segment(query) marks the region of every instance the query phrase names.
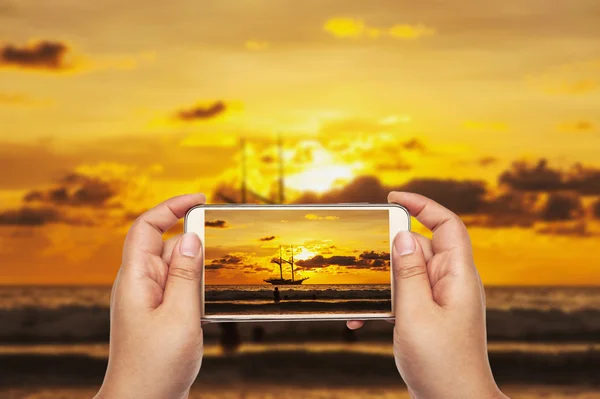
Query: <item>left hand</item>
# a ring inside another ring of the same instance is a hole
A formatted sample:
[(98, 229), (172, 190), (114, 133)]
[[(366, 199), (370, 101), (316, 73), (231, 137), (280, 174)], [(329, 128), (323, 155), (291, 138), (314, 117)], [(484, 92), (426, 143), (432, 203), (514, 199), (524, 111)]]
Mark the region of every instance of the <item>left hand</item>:
[(201, 324), (201, 298), (202, 254), (200, 238), (193, 232), (163, 242), (161, 235), (183, 217), (189, 208), (205, 202), (204, 194), (190, 194), (172, 198), (141, 215), (133, 224), (126, 237), (123, 252), (122, 264), (113, 287), (111, 302), (111, 323), (109, 361), (104, 382), (96, 398), (115, 398), (176, 399), (188, 397), (190, 388), (200, 369), (203, 352), (203, 340)]

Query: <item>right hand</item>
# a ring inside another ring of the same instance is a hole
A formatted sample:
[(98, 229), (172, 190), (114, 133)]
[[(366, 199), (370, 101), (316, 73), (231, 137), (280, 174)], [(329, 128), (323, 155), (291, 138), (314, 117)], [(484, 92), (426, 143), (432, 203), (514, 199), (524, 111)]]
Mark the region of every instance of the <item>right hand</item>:
[[(388, 198), (389, 202), (401, 204), (420, 222), (434, 233), (432, 240), (415, 233), (401, 232), (395, 238), (392, 252), (394, 313), (395, 317), (394, 340), (394, 353), (397, 367), (408, 388), (411, 398), (459, 399), (478, 398), (505, 398), (494, 381), (487, 354), (485, 315), (485, 295), (480, 277), (474, 264), (470, 239), (465, 226), (458, 216), (434, 201), (417, 194), (398, 192), (391, 192)], [(347, 322), (348, 328), (355, 329), (361, 327), (364, 322), (355, 320)]]

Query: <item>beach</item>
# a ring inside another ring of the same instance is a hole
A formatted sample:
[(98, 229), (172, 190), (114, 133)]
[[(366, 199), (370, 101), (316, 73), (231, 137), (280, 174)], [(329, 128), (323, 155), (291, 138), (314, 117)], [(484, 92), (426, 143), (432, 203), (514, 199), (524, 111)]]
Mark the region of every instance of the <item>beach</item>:
[[(206, 350), (201, 372), (190, 397), (272, 398), (277, 397), (302, 398), (362, 398), (409, 397), (395, 367), (391, 347), (392, 325), (382, 321), (369, 322), (359, 331), (346, 330), (343, 322), (323, 322), (229, 323), (204, 325)], [(490, 362), (498, 383), (512, 398), (600, 398), (600, 288), (547, 288), (490, 287), (486, 289), (488, 309), (487, 315)], [(108, 356), (109, 310), (110, 287), (1, 287), (0, 295), (0, 398), (66, 398), (91, 397), (102, 381)], [(338, 300), (323, 293), (320, 300)], [(223, 289), (219, 299), (226, 300), (227, 290)]]

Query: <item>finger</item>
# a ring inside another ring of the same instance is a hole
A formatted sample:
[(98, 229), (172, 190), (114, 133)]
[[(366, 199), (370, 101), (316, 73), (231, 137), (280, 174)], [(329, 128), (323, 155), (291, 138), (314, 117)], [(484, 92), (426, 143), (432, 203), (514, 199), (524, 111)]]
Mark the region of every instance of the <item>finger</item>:
[(405, 231), (399, 231), (395, 238), (392, 253), (394, 314), (397, 320), (407, 314), (412, 314), (416, 311), (422, 310), (424, 306), (427, 306), (433, 302), (433, 295), (422, 248), (419, 242), (413, 237), (412, 233)]
[(364, 325), (364, 321), (360, 320), (350, 320), (346, 322), (346, 325), (348, 329), (353, 330), (360, 328)]
[(388, 201), (400, 204), (406, 208), (413, 217), (433, 232), (432, 247), (434, 253), (444, 252), (459, 247), (463, 249), (470, 249), (470, 240), (466, 228), (459, 217), (454, 213), (436, 202), (428, 198), (418, 194), (403, 192), (391, 192), (388, 197)]
[(201, 285), (203, 254), (201, 242), (199, 237), (196, 233), (188, 232), (182, 236), (175, 246), (171, 259), (163, 300), (163, 304), (171, 309), (177, 309), (186, 314), (199, 319), (201, 315)]
[(175, 247), (175, 246), (182, 236), (182, 234), (179, 234), (175, 236), (168, 239), (168, 240), (164, 241), (163, 248), (162, 258), (165, 263), (168, 264), (170, 263), (173, 251)]
[[(433, 256), (433, 252), (431, 243), (430, 239), (418, 233), (413, 233), (413, 235), (421, 245), (424, 254), (425, 262), (429, 262), (429, 261)], [(349, 329), (353, 330), (363, 327), (366, 321), (361, 320), (349, 320), (346, 324)], [(394, 320), (385, 320), (390, 323), (394, 325)]]
[(432, 247), (432, 243), (430, 239), (418, 233), (412, 232), (413, 235), (421, 245), (423, 252), (425, 260), (428, 263), (434, 255)]
[(203, 194), (189, 194), (171, 198), (142, 214), (133, 224), (127, 235), (124, 246), (123, 255), (123, 264), (126, 268), (131, 262), (132, 258), (142, 257), (148, 254), (157, 256), (161, 256), (163, 247), (162, 234), (176, 223), (193, 206), (204, 203), (206, 199)]

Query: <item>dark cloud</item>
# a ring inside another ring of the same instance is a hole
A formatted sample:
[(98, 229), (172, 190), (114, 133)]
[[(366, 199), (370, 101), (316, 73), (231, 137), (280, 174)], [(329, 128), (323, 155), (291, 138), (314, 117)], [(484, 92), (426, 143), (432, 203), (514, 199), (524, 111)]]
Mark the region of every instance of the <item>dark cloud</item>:
[(406, 150), (415, 151), (423, 153), (427, 152), (427, 148), (423, 142), (416, 138), (412, 138), (412, 139), (402, 143), (401, 147)]
[(265, 237), (262, 237), (258, 240), (263, 241), (271, 241), (275, 239), (277, 237), (275, 236), (269, 236)]
[(206, 107), (200, 106), (195, 106), (191, 108), (183, 110), (177, 112), (177, 118), (184, 121), (204, 120), (213, 118), (221, 114), (225, 111), (227, 107), (225, 103), (221, 101), (217, 101), (212, 104)]
[(558, 221), (571, 220), (581, 216), (582, 214), (582, 208), (580, 199), (576, 195), (556, 194), (550, 194), (540, 214), (541, 218), (546, 221)]
[(499, 183), (511, 189), (516, 190), (538, 192), (569, 191), (573, 191), (583, 195), (600, 195), (600, 169), (592, 167), (586, 167), (580, 164), (575, 164), (568, 170), (562, 170), (549, 167), (546, 159), (541, 159), (535, 164), (530, 164), (520, 161), (513, 163), (511, 169), (502, 173), (499, 178)]
[(307, 269), (319, 268), (323, 268), (331, 266), (342, 266), (356, 269), (360, 268), (379, 269), (383, 267), (389, 266), (390, 253), (378, 253), (374, 251), (363, 251), (358, 258), (354, 256), (344, 256), (336, 255), (329, 257), (325, 257), (320, 254), (308, 259), (296, 262), (297, 266)]
[(485, 201), (486, 188), (483, 182), (471, 180), (415, 179), (400, 187), (388, 187), (383, 185), (378, 178), (371, 176), (363, 176), (357, 178), (344, 187), (319, 195), (312, 193), (305, 194), (298, 199), (296, 203), (321, 203), (358, 202), (381, 203), (387, 202), (387, 196), (390, 191), (395, 190), (415, 192), (424, 195), (437, 201), (455, 212), (465, 214), (475, 213), (481, 209)]
[(434, 179), (426, 178), (428, 179), (415, 179), (400, 187), (398, 190), (411, 192), (420, 194), (432, 199), (440, 203), (454, 212), (460, 214), (471, 214), (479, 212), (482, 208), (484, 203), (484, 197), (486, 193), (486, 188), (484, 182), (472, 180)]
[(265, 163), (266, 164), (270, 164), (275, 162), (275, 157), (274, 157), (271, 155), (265, 155), (261, 157), (261, 162)]
[(466, 224), (471, 226), (492, 227), (531, 227), (539, 217), (535, 211), (538, 198), (538, 193), (516, 192), (506, 192), (485, 201), (480, 210), (479, 214), (465, 220)]
[(211, 263), (205, 265), (205, 270), (210, 270), (229, 269), (240, 268), (243, 260), (241, 257), (231, 255), (227, 254), (221, 258), (212, 260)]
[(592, 207), (592, 211), (595, 218), (599, 218), (600, 220), (600, 199), (597, 200), (597, 201), (593, 203)]
[(577, 164), (572, 167), (570, 171), (566, 173), (566, 189), (574, 191), (582, 195), (600, 195), (600, 168), (586, 167), (580, 164)]
[(576, 237), (589, 237), (595, 235), (588, 231), (587, 226), (584, 222), (580, 222), (573, 224), (568, 224), (556, 223), (548, 225), (536, 230), (537, 233), (547, 235), (575, 236)]
[(359, 255), (359, 258), (369, 260), (389, 260), (390, 258), (390, 253), (384, 252), (378, 253), (374, 251), (365, 251)]
[(232, 264), (240, 264), (243, 260), (242, 258), (237, 256), (231, 255), (228, 254), (223, 257), (222, 258), (213, 260), (212, 263)]
[(477, 162), (479, 165), (485, 167), (494, 164), (498, 162), (498, 159), (494, 157), (490, 156), (486, 156), (479, 159)]
[(343, 256), (337, 255), (329, 257), (324, 257), (321, 255), (317, 255), (305, 260), (300, 260), (296, 262), (296, 265), (306, 268), (328, 267), (332, 265), (347, 266), (356, 265), (356, 257), (352, 256)]
[(226, 269), (230, 269), (234, 268), (230, 265), (228, 265), (217, 263), (213, 263), (205, 265), (205, 270), (213, 270)]
[(374, 166), (375, 170), (382, 172), (391, 171), (407, 171), (412, 169), (413, 166), (399, 158), (390, 162), (386, 162), (376, 163)]
[(60, 222), (63, 218), (62, 214), (53, 208), (47, 207), (42, 208), (22, 207), (23, 208), (7, 210), (0, 212), (0, 225), (27, 226), (39, 226), (47, 224)]
[(317, 195), (313, 193), (306, 193), (295, 202), (299, 203), (329, 203), (354, 202), (385, 203), (390, 190), (381, 183), (376, 177), (370, 176), (363, 176), (357, 178), (344, 187), (339, 189), (333, 190), (322, 195)]
[(205, 223), (205, 227), (216, 228), (227, 228), (228, 226), (226, 221), (222, 220), (218, 220), (210, 221), (206, 220)]
[(119, 206), (114, 200), (119, 191), (120, 185), (118, 182), (109, 182), (96, 177), (92, 177), (80, 174), (72, 173), (59, 180), (57, 186), (44, 190), (34, 190), (26, 193), (23, 199), (26, 202), (39, 202), (47, 204), (74, 206), (91, 206), (96, 207)]
[(563, 175), (560, 170), (549, 168), (547, 160), (541, 158), (537, 163), (532, 165), (526, 162), (518, 161), (513, 163), (510, 170), (503, 172), (499, 177), (499, 184), (507, 186), (512, 189), (526, 191), (554, 191), (564, 189), (565, 185), (563, 179)]
[(594, 123), (590, 121), (580, 120), (582, 121), (577, 121), (571, 124), (570, 124), (563, 126), (564, 129), (573, 131), (586, 132), (594, 130)]
[(68, 51), (68, 47), (63, 43), (52, 41), (41, 41), (23, 46), (18, 46), (7, 44), (0, 48), (0, 66), (15, 66), (23, 68), (55, 70), (61, 70), (67, 68), (65, 61), (65, 57)]

